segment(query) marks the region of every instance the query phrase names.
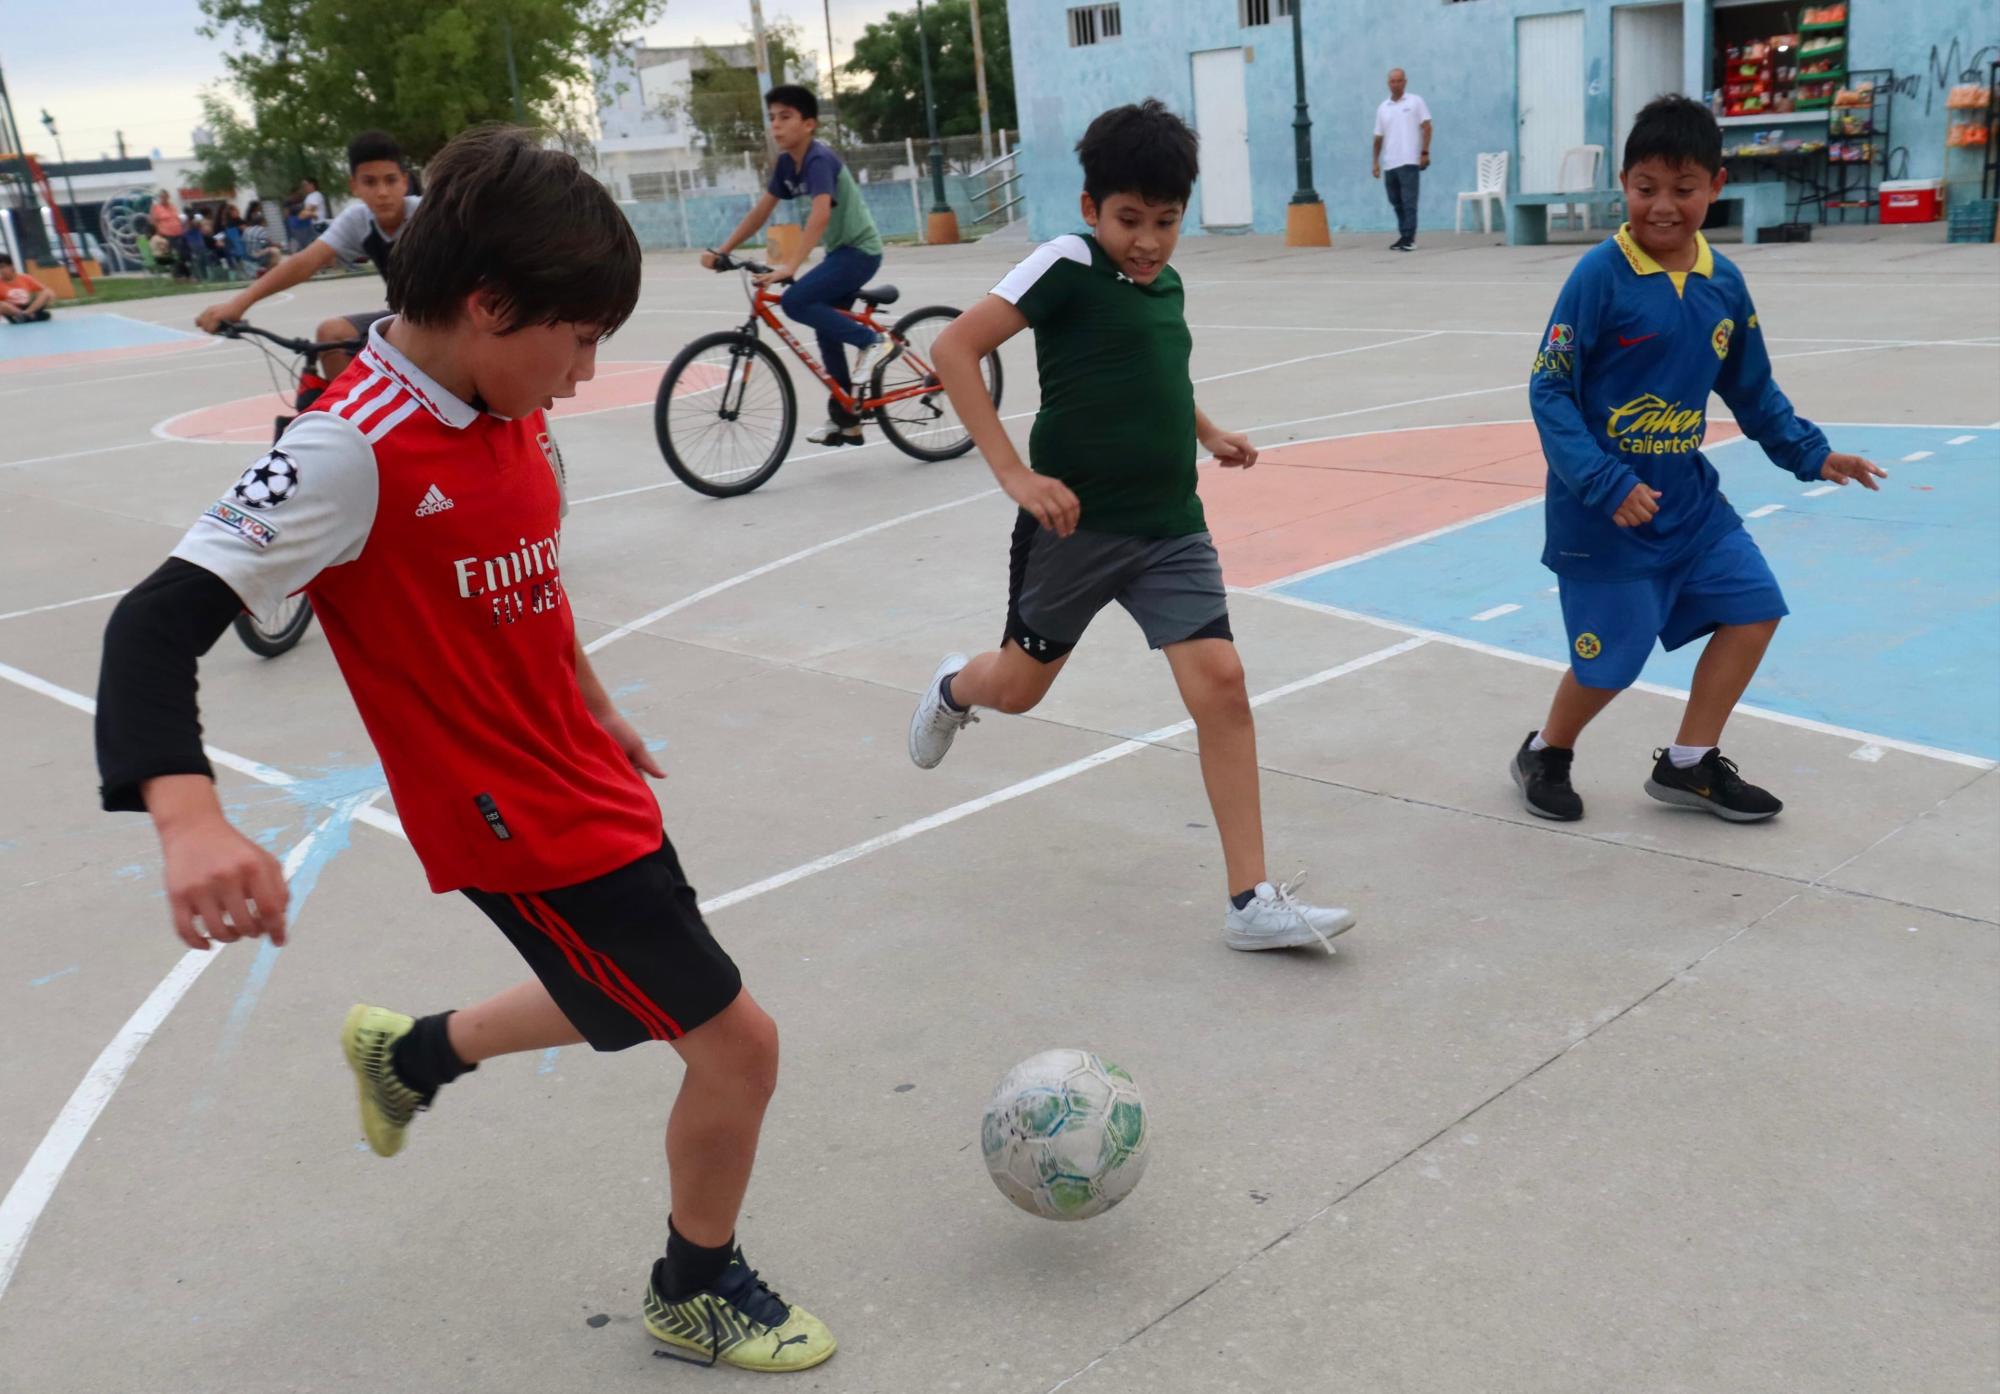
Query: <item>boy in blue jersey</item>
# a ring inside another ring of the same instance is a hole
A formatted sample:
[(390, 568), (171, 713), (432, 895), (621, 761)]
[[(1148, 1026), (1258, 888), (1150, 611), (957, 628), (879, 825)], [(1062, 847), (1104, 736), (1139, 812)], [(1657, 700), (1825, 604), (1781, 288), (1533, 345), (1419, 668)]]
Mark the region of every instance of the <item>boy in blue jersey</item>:
[(1722, 729), (1755, 672), (1787, 606), (1769, 567), (1700, 451), (1710, 391), (1722, 396), (1742, 430), (1777, 464), (1803, 480), (1876, 485), (1886, 473), (1860, 457), (1833, 452), (1820, 429), (1797, 415), (1774, 381), (1758, 318), (1739, 270), (1709, 247), (1699, 230), (1725, 180), (1719, 127), (1705, 106), (1678, 95), (1658, 98), (1641, 111), (1627, 141), (1621, 177), (1630, 219), (1615, 237), (1582, 257), (1560, 294), (1533, 370), (1530, 401), (1548, 465), (1544, 564), (1557, 573), (1571, 657), (1543, 727), (1523, 741), (1510, 770), (1531, 813), (1563, 822), (1582, 818), (1583, 806), (1569, 779), (1576, 739), (1586, 724), (1639, 676), (1656, 638), (1670, 651), (1708, 635), (1675, 742), (1658, 750), (1646, 790), (1653, 798), (1739, 822), (1767, 820), (1783, 808), (1780, 799), (1744, 780), (1718, 749)]

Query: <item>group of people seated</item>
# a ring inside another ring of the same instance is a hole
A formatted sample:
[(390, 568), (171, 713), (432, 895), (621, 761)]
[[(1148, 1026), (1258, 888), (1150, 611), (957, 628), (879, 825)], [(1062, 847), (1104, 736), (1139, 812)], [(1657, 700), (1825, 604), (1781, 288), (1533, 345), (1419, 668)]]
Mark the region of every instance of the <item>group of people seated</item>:
[[(139, 232), (146, 237), (154, 260), (177, 280), (205, 280), (239, 276), (251, 280), (277, 264), (285, 251), (272, 237), (261, 200), (255, 200), (241, 213), (233, 202), (220, 202), (208, 213), (195, 204), (177, 210), (168, 191), (163, 189), (150, 207)], [(294, 214), (287, 204), (287, 226)], [(309, 191), (306, 198), (318, 197), (316, 189)]]

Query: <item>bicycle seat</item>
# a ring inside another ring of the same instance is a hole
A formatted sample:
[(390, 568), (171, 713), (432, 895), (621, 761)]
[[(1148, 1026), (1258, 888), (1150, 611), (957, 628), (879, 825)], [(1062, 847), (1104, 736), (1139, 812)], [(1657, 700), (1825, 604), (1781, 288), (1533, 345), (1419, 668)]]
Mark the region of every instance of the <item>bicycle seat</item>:
[(895, 285), (878, 285), (862, 288), (857, 297), (868, 305), (877, 307), (896, 303), (901, 293)]

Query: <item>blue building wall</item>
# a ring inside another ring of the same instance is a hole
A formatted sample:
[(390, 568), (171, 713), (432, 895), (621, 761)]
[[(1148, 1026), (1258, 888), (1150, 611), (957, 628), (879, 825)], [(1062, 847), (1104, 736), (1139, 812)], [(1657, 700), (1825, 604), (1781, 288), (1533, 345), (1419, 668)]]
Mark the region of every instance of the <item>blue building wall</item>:
[[(1612, 145), (1611, 70), (1612, 0), (1302, 0), (1315, 185), (1337, 230), (1390, 230), (1395, 223), (1381, 184), (1369, 175), (1374, 113), (1391, 67), (1405, 68), (1411, 91), (1424, 96), (1436, 118), (1432, 167), (1423, 178), (1420, 220), (1429, 229), (1452, 224), (1458, 191), (1474, 188), (1476, 156), (1481, 150), (1515, 150), (1515, 20), (1526, 16), (1581, 11), (1585, 17), (1585, 143)], [(1079, 48), (1068, 46), (1067, 0), (1011, 0), (1009, 12), (1028, 221), (1033, 236), (1043, 238), (1076, 228), (1080, 179), (1072, 149), (1091, 117), (1108, 107), (1154, 95), (1192, 119), (1192, 53), (1246, 46), (1254, 231), (1281, 232), (1294, 186), (1292, 40), (1289, 19), (1247, 28), (1238, 24), (1238, 0), (1121, 0), (1122, 36)], [(1890, 67), (1899, 74), (1891, 143), (1906, 150), (1908, 178), (1944, 174), (1945, 90), (1964, 72), (2000, 56), (2000, 7), (1991, 0), (1849, 0), (1851, 61), (1855, 67)], [(1683, 15), (1684, 88), (1698, 93), (1710, 81), (1711, 17), (1706, 0), (1687, 0)], [(1976, 167), (1976, 158), (1953, 155), (1953, 174)], [(1186, 231), (1200, 232), (1199, 189)]]

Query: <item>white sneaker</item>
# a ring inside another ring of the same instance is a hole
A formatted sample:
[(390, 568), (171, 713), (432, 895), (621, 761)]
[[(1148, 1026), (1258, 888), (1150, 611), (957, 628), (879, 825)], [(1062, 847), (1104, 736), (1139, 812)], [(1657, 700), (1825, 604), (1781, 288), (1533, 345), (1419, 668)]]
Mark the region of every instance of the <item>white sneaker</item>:
[(864, 395), (870, 391), (872, 378), (878, 368), (901, 353), (901, 345), (893, 341), (886, 335), (880, 335), (874, 343), (857, 351), (850, 375), (856, 395)]
[(1353, 927), (1356, 918), (1346, 908), (1309, 906), (1294, 899), (1293, 892), (1306, 879), (1303, 872), (1277, 887), (1268, 882), (1259, 883), (1251, 900), (1240, 910), (1231, 905), (1224, 924), (1224, 944), (1233, 949), (1250, 951), (1323, 945), (1330, 955), (1335, 951), (1330, 939)]
[(970, 708), (962, 712), (955, 711), (944, 702), (941, 689), (944, 679), (964, 669), (969, 661), (963, 653), (953, 653), (946, 656), (936, 668), (911, 720), (908, 746), (910, 757), (919, 768), (928, 769), (936, 767), (946, 755), (958, 731), (979, 719)]
[(863, 435), (859, 426), (847, 427), (829, 418), (823, 426), (806, 436), (808, 443), (823, 446), (837, 446), (863, 443)]

